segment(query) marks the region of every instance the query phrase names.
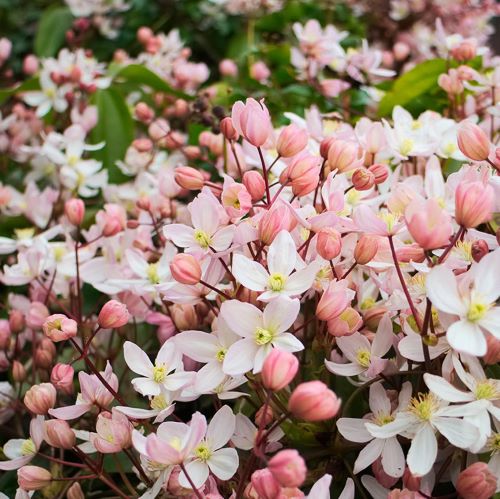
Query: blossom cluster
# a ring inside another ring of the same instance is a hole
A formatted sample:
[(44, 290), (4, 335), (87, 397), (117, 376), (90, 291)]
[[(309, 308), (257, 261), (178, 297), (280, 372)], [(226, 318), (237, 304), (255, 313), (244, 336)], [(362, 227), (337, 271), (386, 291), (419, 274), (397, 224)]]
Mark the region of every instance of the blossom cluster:
[[(11, 87), (0, 116), (0, 167), (7, 173), (0, 186), (1, 269), (0, 368), (8, 380), (0, 382), (1, 470), (13, 474), (15, 499), (24, 499), (39, 491), (46, 497), (90, 498), (95, 492), (121, 497), (161, 497), (273, 499), (296, 498), (425, 498), (457, 494), (466, 499), (488, 499), (500, 490), (500, 279), (500, 146), (500, 64), (481, 39), (467, 38), (438, 22), (432, 35), (441, 59), (429, 54), (422, 57), (443, 65), (431, 85), (443, 106), (416, 110), (395, 91), (423, 55), (401, 40), (389, 52), (372, 40), (355, 49), (342, 45), (350, 33), (312, 19), (291, 25), (294, 42), (287, 68), (299, 85), (310, 86), (329, 102), (338, 98), (339, 105), (331, 113), (310, 102), (299, 115), (284, 109), (275, 113), (263, 94), (221, 102), (217, 85), (203, 86), (211, 73), (206, 63), (194, 63), (177, 30), (163, 35), (143, 26), (137, 31), (138, 55), (117, 51), (111, 64), (102, 63), (84, 47), (64, 48), (55, 57), (26, 57), (23, 69), (37, 84)], [(77, 17), (101, 16), (127, 8), (125, 2), (68, 2)], [(271, 93), (273, 75), (263, 58), (245, 60), (248, 75)], [(224, 7), (241, 15), (257, 9), (281, 10), (277, 2), (229, 2)], [(224, 81), (236, 80), (242, 67), (229, 58), (218, 62)], [(418, 12), (420, 2), (391, 2), (391, 17), (404, 19), (406, 10)], [(370, 98), (359, 117), (348, 99), (360, 88)], [(11, 47), (0, 39), (0, 65), (8, 62)], [(388, 113), (381, 112), (392, 91), (397, 98)]]

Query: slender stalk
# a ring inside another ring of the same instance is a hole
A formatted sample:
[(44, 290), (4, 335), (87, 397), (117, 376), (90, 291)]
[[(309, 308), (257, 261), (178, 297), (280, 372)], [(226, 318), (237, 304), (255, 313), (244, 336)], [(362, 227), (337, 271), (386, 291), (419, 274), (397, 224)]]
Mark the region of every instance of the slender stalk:
[(443, 262), (445, 260), (449, 253), (453, 248), (461, 236), (465, 228), (461, 226), (445, 250), (439, 258), (437, 263), (439, 264)]
[(194, 484), (194, 483), (188, 473), (183, 463), (181, 463), (180, 466), (181, 469), (184, 473), (194, 493), (198, 499), (203, 499), (202, 495), (200, 493)]
[(271, 198), (269, 186), (268, 172), (267, 171), (266, 164), (262, 151), (260, 147), (257, 147), (262, 167), (263, 171), (263, 177), (265, 184), (266, 193), (267, 205), (269, 205), (271, 201)]

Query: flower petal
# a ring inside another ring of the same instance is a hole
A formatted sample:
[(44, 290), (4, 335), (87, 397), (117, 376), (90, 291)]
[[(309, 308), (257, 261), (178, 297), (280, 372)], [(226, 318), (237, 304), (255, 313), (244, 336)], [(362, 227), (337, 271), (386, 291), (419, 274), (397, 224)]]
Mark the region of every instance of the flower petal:
[(239, 459), (237, 451), (232, 448), (223, 448), (225, 449), (220, 449), (213, 453), (208, 462), (210, 469), (215, 476), (222, 480), (228, 480), (233, 477), (237, 470), (239, 465)]
[(234, 254), (232, 270), (234, 276), (242, 285), (251, 290), (256, 291), (264, 291), (268, 283), (269, 275), (262, 265), (240, 254)]
[(226, 353), (223, 365), (223, 371), (227, 374), (233, 376), (241, 375), (253, 369), (255, 357), (258, 347), (252, 339), (242, 339), (231, 346)]
[(479, 327), (475, 324), (465, 320), (464, 320), (453, 323), (447, 330), (447, 340), (452, 348), (462, 353), (465, 353), (476, 356), (482, 356), (486, 354), (487, 350), (487, 343), (483, 333)]
[(416, 476), (424, 476), (431, 470), (437, 456), (437, 441), (433, 429), (430, 424), (424, 424), (416, 434), (411, 444), (407, 457), (407, 464), (412, 474)]
[(210, 443), (211, 448), (215, 450), (219, 449), (225, 445), (230, 439), (234, 433), (236, 421), (233, 413), (230, 407), (225, 405), (220, 409), (219, 409), (213, 417), (208, 426), (206, 438)]

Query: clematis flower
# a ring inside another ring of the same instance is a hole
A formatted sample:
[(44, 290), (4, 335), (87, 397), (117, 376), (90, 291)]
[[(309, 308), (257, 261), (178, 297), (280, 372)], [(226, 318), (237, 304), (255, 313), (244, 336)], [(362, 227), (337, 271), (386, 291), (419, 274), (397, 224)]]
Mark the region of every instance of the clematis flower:
[(107, 412), (100, 413), (97, 419), (96, 428), (96, 433), (91, 433), (91, 441), (95, 448), (102, 453), (116, 453), (131, 446), (131, 432), (133, 428), (127, 417), (115, 408), (113, 408), (111, 413)]
[(294, 322), (299, 312), (300, 302), (286, 297), (280, 297), (268, 304), (263, 312), (253, 305), (235, 300), (226, 301), (222, 304), (220, 314), (230, 329), (242, 338), (230, 346), (225, 355), (222, 368), (226, 374), (234, 376), (240, 375), (252, 370), (255, 374), (261, 371), (264, 360), (274, 347), (290, 352), (301, 351), (305, 347), (293, 334), (285, 332)]
[(405, 409), (410, 401), (412, 388), (411, 383), (405, 382), (399, 394), (397, 408), (391, 407), (391, 401), (381, 383), (379, 382), (371, 385), (369, 395), (370, 413), (361, 419), (353, 418), (340, 418), (337, 422), (338, 429), (342, 436), (350, 441), (366, 444), (360, 452), (354, 464), (353, 473), (357, 474), (382, 456), (381, 462), (385, 472), (390, 476), (398, 478), (402, 476), (405, 468), (405, 458), (400, 444), (395, 436), (384, 438), (378, 438), (371, 433), (366, 425), (367, 421), (380, 427), (393, 421), (399, 411)]
[(388, 362), (388, 360), (382, 358), (389, 350), (392, 346), (394, 337), (391, 319), (388, 314), (385, 314), (380, 322), (372, 344), (362, 333), (356, 332), (349, 336), (344, 336), (336, 339), (337, 345), (344, 355), (350, 362), (343, 364), (325, 360), (325, 366), (332, 373), (344, 376), (364, 375), (370, 378), (374, 377), (384, 370)]
[(176, 349), (174, 341), (170, 340), (165, 342), (160, 349), (153, 364), (145, 352), (135, 344), (129, 341), (124, 342), (124, 355), (125, 361), (131, 370), (143, 377), (135, 378), (131, 381), (134, 389), (143, 395), (149, 395), (153, 396), (160, 395), (162, 387), (170, 391), (175, 391), (183, 387), (192, 381), (192, 373), (183, 371), (182, 356), (180, 352)]
[(291, 236), (287, 231), (280, 231), (270, 246), (267, 258), (268, 271), (260, 264), (240, 254), (235, 254), (233, 260), (233, 274), (239, 282), (248, 289), (261, 292), (259, 299), (263, 301), (268, 301), (280, 296), (296, 296), (308, 290), (312, 285), (320, 266), (319, 262), (313, 262), (301, 268), (302, 264)]
[[(237, 449), (248, 450), (253, 449), (258, 432), (258, 429), (247, 416), (240, 413), (235, 416), (236, 426), (231, 440)], [(266, 439), (266, 452), (270, 453), (279, 450), (282, 446), (279, 442), (284, 435), (283, 430), (278, 426), (269, 432)]]
[[(223, 448), (231, 438), (234, 432), (235, 426), (235, 417), (231, 409), (226, 405), (217, 411), (208, 425), (206, 433), (204, 437), (193, 450), (190, 457), (192, 459), (185, 467), (188, 474), (197, 488), (205, 483), (211, 471), (218, 479), (225, 481), (231, 479), (238, 469), (239, 463), (239, 458), (236, 449), (232, 448)], [(186, 488), (192, 488), (183, 471), (179, 476), (179, 481), (180, 485)]]
[(478, 264), (473, 265), (470, 271), (458, 279), (449, 268), (443, 265), (437, 266), (430, 271), (426, 280), (427, 295), (437, 309), (458, 318), (447, 328), (447, 338), (450, 345), (457, 351), (477, 356), (485, 355), (487, 350), (484, 330), (500, 339), (500, 307), (494, 307), (495, 303), (500, 295), (500, 281), (497, 276), (500, 275), (500, 251), (498, 249), (482, 258)]

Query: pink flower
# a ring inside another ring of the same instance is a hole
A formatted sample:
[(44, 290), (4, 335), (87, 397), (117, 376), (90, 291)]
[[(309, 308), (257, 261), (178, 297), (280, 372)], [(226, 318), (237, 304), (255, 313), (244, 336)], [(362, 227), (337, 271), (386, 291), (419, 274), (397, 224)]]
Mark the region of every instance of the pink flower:
[(260, 147), (266, 142), (272, 131), (271, 119), (267, 108), (262, 100), (259, 102), (252, 98), (248, 98), (245, 103), (238, 101), (233, 105), (231, 116), (235, 127), (239, 134), (243, 136), (248, 142), (256, 147)]
[(485, 222), (491, 220), (495, 204), (495, 195), (492, 186), (481, 181), (461, 181), (458, 185), (455, 191), (455, 216), (457, 223), (466, 228), (473, 228)]
[(56, 342), (67, 340), (76, 336), (78, 326), (76, 321), (68, 318), (62, 314), (55, 314), (48, 317), (43, 324), (43, 330), (45, 335), (53, 341)]
[(488, 158), (490, 150), (490, 142), (484, 131), (478, 126), (470, 121), (467, 120), (460, 123), (457, 137), (458, 145), (462, 153), (467, 157), (475, 161), (483, 161)]
[(264, 386), (268, 389), (275, 391), (285, 388), (294, 378), (298, 370), (299, 365), (297, 357), (291, 353), (275, 348), (267, 357), (264, 362), (261, 375)]
[(24, 403), (28, 409), (30, 411), (34, 414), (40, 415), (44, 415), (55, 405), (57, 393), (55, 387), (50, 383), (42, 383), (37, 385), (33, 385), (26, 393), (24, 397)]
[(269, 460), (268, 464), (268, 468), (282, 487), (300, 487), (303, 483), (305, 481), (307, 470), (304, 460), (295, 449), (288, 449), (279, 452)]
[(112, 329), (121, 327), (127, 324), (130, 318), (130, 315), (126, 306), (123, 304), (115, 300), (110, 300), (103, 306), (99, 314), (98, 319), (98, 323), (101, 328), (106, 329)]
[(98, 451), (102, 453), (116, 453), (131, 446), (131, 434), (133, 427), (125, 415), (113, 408), (111, 413), (107, 412), (101, 412), (97, 418), (96, 429), (96, 433), (91, 434), (91, 442)]
[(290, 411), (297, 417), (306, 421), (320, 421), (332, 418), (337, 414), (341, 403), (333, 391), (329, 390), (327, 386), (322, 381), (311, 381), (302, 383), (294, 390), (289, 400), (288, 407)]

